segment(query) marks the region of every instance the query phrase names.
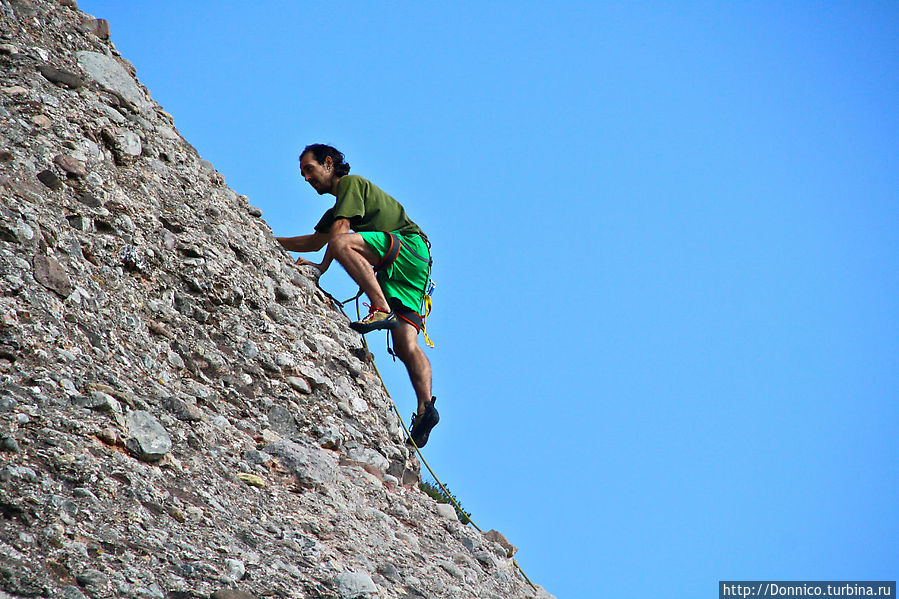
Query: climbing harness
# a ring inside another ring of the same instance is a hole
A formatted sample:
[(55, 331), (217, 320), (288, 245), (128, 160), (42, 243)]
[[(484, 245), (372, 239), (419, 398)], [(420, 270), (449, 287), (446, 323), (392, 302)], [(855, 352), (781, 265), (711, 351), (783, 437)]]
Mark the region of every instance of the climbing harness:
[[(422, 235), (424, 241), (428, 249), (428, 257), (423, 257), (406, 244), (406, 248), (412, 256), (428, 264), (428, 272), (422, 298), (421, 312), (416, 314), (413, 310), (404, 311), (405, 306), (391, 302), (391, 307), (398, 317), (407, 322), (422, 332), (426, 345), (431, 348), (435, 347), (434, 343), (427, 334), (426, 323), (428, 317), (432, 310), (432, 296), (436, 287), (436, 283), (431, 277), (431, 271), (433, 264), (433, 260), (430, 255), (430, 241)], [(389, 239), (389, 246), (380, 262), (373, 267), (376, 273), (387, 269), (396, 261), (403, 247), (402, 239), (394, 233), (385, 232)], [(359, 305), (359, 299), (363, 293), (361, 286), (356, 295), (342, 302), (335, 300), (329, 295), (333, 301), (341, 307), (352, 301), (356, 301), (357, 321), (361, 316)], [(395, 360), (396, 356), (390, 345), (390, 335), (388, 331), (387, 340), (387, 351)]]
[(402, 243), (399, 237), (392, 233), (385, 233), (389, 236), (390, 244), (387, 251), (382, 259), (378, 264), (374, 266), (374, 271), (380, 271), (389, 268), (396, 260), (402, 248)]

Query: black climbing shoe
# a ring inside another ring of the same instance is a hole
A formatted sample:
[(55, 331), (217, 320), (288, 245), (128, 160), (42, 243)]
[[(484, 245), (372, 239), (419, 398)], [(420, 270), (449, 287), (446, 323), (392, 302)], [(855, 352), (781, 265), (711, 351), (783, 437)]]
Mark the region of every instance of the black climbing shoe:
[(350, 327), (354, 330), (362, 334), (375, 330), (387, 329), (392, 330), (399, 324), (395, 313), (379, 309), (373, 309), (364, 319), (351, 323)]
[(418, 448), (422, 448), (427, 444), (430, 432), (439, 421), (439, 414), (434, 405), (436, 401), (436, 397), (432, 397), (430, 402), (427, 405), (425, 411), (422, 415), (413, 414), (413, 419), (411, 431), (411, 439)]

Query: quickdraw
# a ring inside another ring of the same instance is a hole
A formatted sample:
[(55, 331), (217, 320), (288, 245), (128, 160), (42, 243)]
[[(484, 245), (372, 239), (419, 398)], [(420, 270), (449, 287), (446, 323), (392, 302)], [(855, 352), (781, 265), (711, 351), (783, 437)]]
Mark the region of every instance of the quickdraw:
[(429, 277), (428, 285), (423, 300), (423, 310), (421, 315), (422, 321), (422, 325), (421, 329), (426, 343), (429, 347), (433, 348), (434, 344), (427, 334), (426, 329), (426, 320), (432, 309), (432, 296), (436, 286), (436, 282)]

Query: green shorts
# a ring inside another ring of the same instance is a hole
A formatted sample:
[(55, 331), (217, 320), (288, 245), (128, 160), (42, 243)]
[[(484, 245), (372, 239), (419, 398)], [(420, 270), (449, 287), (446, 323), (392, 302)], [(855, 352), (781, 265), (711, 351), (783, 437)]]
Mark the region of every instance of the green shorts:
[[(430, 275), (430, 251), (423, 238), (416, 234), (407, 235), (392, 233), (401, 240), (401, 248), (395, 262), (377, 272), (377, 278), (384, 293), (394, 311), (401, 315), (398, 304), (417, 316), (420, 312), (425, 291)], [(360, 232), (364, 240), (381, 259), (388, 252), (391, 244), (391, 236), (383, 232)], [(413, 323), (416, 328), (420, 328), (420, 323)]]

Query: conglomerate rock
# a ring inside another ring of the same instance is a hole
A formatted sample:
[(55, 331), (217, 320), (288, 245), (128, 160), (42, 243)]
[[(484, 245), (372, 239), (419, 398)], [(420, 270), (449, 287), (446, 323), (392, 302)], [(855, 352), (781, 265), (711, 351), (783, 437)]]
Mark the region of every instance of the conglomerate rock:
[(179, 135), (173, 122), (135, 77), (136, 70), (109, 42), (109, 24), (79, 12), (73, 0), (0, 0), (0, 597), (184, 598), (195, 597), (383, 597), (507, 598), (549, 596), (528, 586), (507, 556), (508, 549), (439, 512), (436, 503), (417, 489), (419, 464), (403, 442), (402, 429), (360, 340), (317, 286), (311, 272), (297, 268), (276, 242), (260, 211), (225, 185), (224, 178)]

